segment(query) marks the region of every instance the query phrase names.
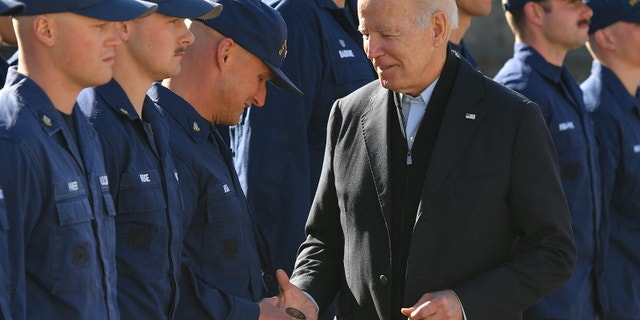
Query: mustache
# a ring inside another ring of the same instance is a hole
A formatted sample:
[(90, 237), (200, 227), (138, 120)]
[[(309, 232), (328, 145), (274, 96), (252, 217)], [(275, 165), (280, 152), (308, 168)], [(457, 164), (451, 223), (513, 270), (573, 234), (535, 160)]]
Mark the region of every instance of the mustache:
[(180, 47), (176, 49), (174, 53), (177, 55), (178, 54), (184, 54), (186, 51), (186, 47)]

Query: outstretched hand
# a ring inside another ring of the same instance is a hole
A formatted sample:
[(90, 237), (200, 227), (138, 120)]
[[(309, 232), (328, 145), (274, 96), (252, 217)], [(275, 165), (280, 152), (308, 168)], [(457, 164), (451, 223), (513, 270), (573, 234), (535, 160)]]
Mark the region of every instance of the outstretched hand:
[(314, 302), (301, 290), (290, 282), (288, 277), (285, 271), (279, 269), (276, 273), (277, 282), (280, 288), (279, 302), (279, 306), (284, 309), (291, 308), (295, 308), (295, 310), (291, 310), (287, 313), (291, 316), (291, 319), (302, 319), (304, 318), (295, 316), (299, 313), (296, 310), (302, 312), (307, 320), (318, 320), (318, 311)]

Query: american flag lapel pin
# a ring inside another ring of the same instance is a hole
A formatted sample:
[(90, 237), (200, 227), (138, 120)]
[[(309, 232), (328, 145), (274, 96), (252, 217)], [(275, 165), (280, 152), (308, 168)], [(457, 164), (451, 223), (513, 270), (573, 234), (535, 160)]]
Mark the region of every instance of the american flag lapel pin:
[(466, 113), (465, 116), (465, 118), (471, 120), (475, 120), (476, 118), (476, 114), (470, 113)]

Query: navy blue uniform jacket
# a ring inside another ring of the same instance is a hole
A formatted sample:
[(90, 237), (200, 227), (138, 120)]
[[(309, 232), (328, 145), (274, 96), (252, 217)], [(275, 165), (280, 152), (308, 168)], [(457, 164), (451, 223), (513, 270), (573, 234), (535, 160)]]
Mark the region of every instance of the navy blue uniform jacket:
[(180, 178), (180, 184), (185, 206), (183, 221), (185, 232), (179, 302), (176, 314), (176, 319), (223, 319), (254, 320), (259, 318), (259, 308), (256, 302), (262, 298), (262, 268), (252, 220), (246, 201), (234, 170), (229, 149), (224, 143), (213, 125), (197, 113), (189, 103), (157, 82), (149, 91), (149, 95), (160, 107), (167, 119), (171, 130), (170, 147)]
[(177, 291), (183, 235), (182, 220), (182, 208), (177, 173), (169, 149), (169, 126), (152, 101), (146, 96), (140, 118), (123, 89), (114, 79), (106, 84), (95, 88), (82, 90), (78, 99), (79, 107), (90, 117), (90, 121), (99, 135), (105, 157), (105, 164), (110, 183), (110, 188), (116, 207), (116, 250), (118, 281), (118, 303), (122, 319), (172, 319), (177, 305), (178, 295)]
[(593, 117), (600, 149), (600, 166), (603, 189), (603, 213), (601, 234), (602, 252), (602, 299), (604, 306), (604, 314), (607, 319), (640, 319), (640, 245), (640, 184), (640, 99), (630, 95), (624, 86), (612, 71), (594, 60), (590, 77), (581, 84), (588, 110), (593, 110)]
[(562, 184), (570, 209), (577, 254), (577, 262), (573, 277), (567, 284), (526, 312), (525, 317), (537, 318), (586, 319), (596, 319), (599, 307), (595, 304), (598, 284), (597, 276), (598, 244), (598, 236), (601, 212), (601, 190), (597, 148), (593, 123), (585, 107), (581, 91), (577, 83), (570, 75), (565, 67), (554, 67), (531, 47), (522, 43), (515, 43), (514, 48), (514, 57), (508, 61), (493, 79), (524, 95), (539, 105), (554, 142), (558, 156)]
[(116, 297), (115, 239), (115, 211), (104, 166), (102, 150), (96, 133), (76, 106), (72, 115), (76, 130), (70, 130), (47, 96), (36, 83), (13, 69), (9, 69), (6, 85), (0, 92), (0, 176), (9, 224), (9, 254), (12, 267), (11, 286), (12, 310), (15, 319), (119, 319)]

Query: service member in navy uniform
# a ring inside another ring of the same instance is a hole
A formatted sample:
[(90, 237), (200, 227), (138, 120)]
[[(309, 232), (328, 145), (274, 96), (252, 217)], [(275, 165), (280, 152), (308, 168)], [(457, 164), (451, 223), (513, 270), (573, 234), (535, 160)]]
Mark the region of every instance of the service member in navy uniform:
[(76, 106), (76, 98), (83, 88), (106, 83), (111, 79), (115, 48), (120, 42), (114, 21), (128, 20), (153, 12), (155, 4), (131, 0), (86, 0), (82, 1), (60, 0), (25, 0), (26, 10), (14, 19), (21, 53), (17, 69), (9, 69), (6, 85), (0, 92), (0, 178), (9, 226), (9, 251), (11, 267), (11, 284), (12, 314), (14, 319), (119, 319), (116, 296), (115, 241), (115, 211), (104, 166), (102, 151), (96, 133)]
[(603, 256), (602, 281), (601, 293), (605, 319), (640, 319), (640, 254), (640, 187), (640, 91), (638, 87), (640, 80), (640, 2), (631, 0), (589, 0), (588, 4), (594, 12), (591, 21), (587, 46), (594, 59), (590, 77), (581, 84), (587, 109), (592, 112), (599, 149), (600, 170), (602, 179), (603, 199), (602, 227), (600, 232)]
[[(8, 234), (9, 226), (4, 198), (4, 192), (2, 186), (2, 181), (0, 178), (0, 319), (10, 320), (12, 318), (10, 310), (10, 300), (9, 296), (10, 288), (10, 257), (8, 249)], [(7, 16), (14, 14), (18, 14), (24, 10), (24, 4), (20, 2), (12, 0), (0, 0), (0, 15)], [(3, 83), (8, 67), (6, 61), (0, 58), (2, 81)]]
[(169, 128), (166, 121), (146, 93), (154, 81), (170, 77), (178, 73), (183, 54), (194, 38), (186, 27), (185, 18), (212, 18), (218, 15), (222, 8), (219, 4), (205, 0), (151, 0), (157, 4), (157, 11), (149, 16), (123, 22), (118, 25), (122, 42), (116, 49), (113, 79), (107, 84), (82, 91), (78, 99), (79, 106), (89, 118), (101, 141), (110, 189), (116, 208), (116, 247), (118, 303), (122, 319), (173, 319), (178, 300), (178, 285), (183, 236), (182, 207), (179, 186), (179, 178), (169, 150)]
[(515, 36), (514, 56), (506, 62), (494, 79), (537, 103), (540, 107), (555, 144), (560, 169), (563, 188), (570, 208), (577, 255), (576, 267), (572, 277), (567, 284), (550, 295), (524, 313), (525, 319), (596, 319), (599, 314), (597, 268), (596, 262), (599, 258), (597, 235), (599, 231), (601, 206), (601, 192), (598, 153), (592, 119), (586, 109), (579, 86), (564, 64), (566, 53), (583, 45), (588, 37), (589, 22), (593, 11), (581, 1), (546, 0), (542, 1), (526, 0), (506, 0), (504, 4), (507, 20)]
[[(286, 54), (286, 26), (279, 14), (272, 8), (257, 0), (219, 0), (224, 9), (218, 18), (194, 21), (188, 26), (196, 39), (186, 52), (182, 62), (182, 70), (178, 75), (152, 86), (149, 94), (158, 105), (168, 120), (171, 130), (170, 144), (179, 176), (185, 207), (184, 219), (185, 231), (182, 276), (180, 284), (180, 298), (176, 315), (176, 319), (292, 319), (283, 308), (278, 308), (278, 299), (264, 298), (263, 271), (268, 271), (269, 263), (267, 248), (255, 225), (233, 167), (230, 151), (214, 125), (235, 125), (246, 107), (263, 105), (267, 91), (266, 85), (269, 80), (280, 87), (295, 92), (300, 92), (279, 68)], [(312, 307), (313, 312), (304, 312), (311, 315), (315, 312), (315, 305), (310, 304), (298, 306), (302, 311)]]
[(251, 209), (255, 216), (258, 226), (266, 236), (270, 246), (279, 250), (271, 250), (274, 265), (290, 273), (294, 266), (297, 249), (304, 239), (304, 226), (319, 179), (326, 137), (326, 125), (332, 102), (348, 94), (377, 77), (362, 48), (362, 38), (357, 29), (356, 0), (272, 0), (268, 2), (281, 14), (288, 26), (287, 59), (283, 62), (282, 69), (305, 94), (300, 95), (282, 90), (270, 90), (263, 108), (248, 108), (238, 126), (231, 128), (231, 146), (235, 153), (234, 163)]
[[(15, 40), (14, 37), (9, 37), (13, 39), (6, 39), (9, 35), (13, 34), (13, 28), (9, 25), (11, 22), (10, 16), (22, 12), (24, 8), (24, 4), (21, 2), (13, 0), (2, 0), (0, 3), (0, 28), (4, 27), (8, 29), (11, 28), (11, 30), (0, 30), (0, 43), (4, 43), (6, 41), (11, 41)], [(5, 80), (7, 71), (9, 67), (8, 62), (4, 58), (0, 57), (0, 85), (3, 85)]]

